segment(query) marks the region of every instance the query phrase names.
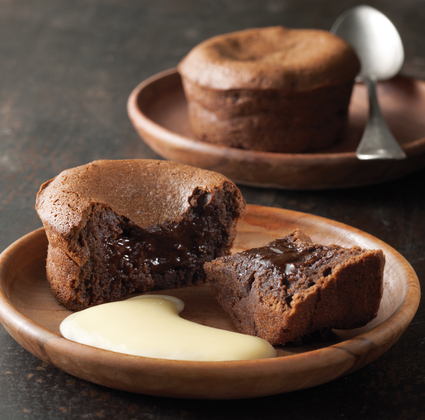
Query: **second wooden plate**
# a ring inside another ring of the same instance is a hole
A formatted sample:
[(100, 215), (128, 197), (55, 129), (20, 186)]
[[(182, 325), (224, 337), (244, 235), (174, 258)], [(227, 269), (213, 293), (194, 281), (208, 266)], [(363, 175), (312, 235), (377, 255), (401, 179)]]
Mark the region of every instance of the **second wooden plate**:
[(153, 76), (136, 87), (129, 97), (127, 107), (129, 116), (136, 130), (145, 142), (157, 153), (167, 159), (219, 172), (240, 184), (262, 187), (311, 190), (343, 188), (354, 187), (380, 183), (406, 175), (425, 166), (425, 82), (401, 76), (378, 85), (378, 94), (383, 113), (393, 133), (404, 149), (407, 155), (407, 160), (384, 160), (362, 161), (356, 158), (355, 151), (364, 128), (368, 112), (368, 102), (366, 88), (361, 84), (355, 84), (350, 107), (349, 124), (347, 135), (341, 142), (331, 148), (313, 153), (291, 154), (259, 152), (218, 146), (196, 140), (190, 129), (187, 111), (187, 105), (179, 74), (173, 69)]

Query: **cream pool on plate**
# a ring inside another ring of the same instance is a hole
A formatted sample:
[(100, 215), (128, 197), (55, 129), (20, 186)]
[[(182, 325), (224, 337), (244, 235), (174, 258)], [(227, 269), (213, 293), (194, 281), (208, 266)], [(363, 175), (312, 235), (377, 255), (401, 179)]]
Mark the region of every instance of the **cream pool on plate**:
[(60, 326), (61, 333), (67, 339), (87, 345), (116, 352), (139, 356), (165, 359), (199, 361), (221, 361), (244, 360), (268, 358), (277, 356), (276, 350), (266, 341), (260, 338), (206, 326), (187, 320), (179, 316), (184, 307), (184, 302), (178, 298), (162, 295), (141, 295), (127, 300), (99, 305), (72, 314), (63, 320)]

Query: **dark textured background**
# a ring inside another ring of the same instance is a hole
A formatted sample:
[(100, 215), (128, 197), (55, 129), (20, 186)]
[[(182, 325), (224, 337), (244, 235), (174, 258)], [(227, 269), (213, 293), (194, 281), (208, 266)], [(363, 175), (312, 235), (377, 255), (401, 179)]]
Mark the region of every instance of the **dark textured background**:
[[(234, 0), (222, 1), (158, 0), (152, 1), (70, 0), (0, 0), (0, 251), (25, 234), (42, 226), (34, 209), (35, 196), (40, 184), (66, 168), (82, 164), (98, 158), (159, 157), (138, 138), (126, 114), (126, 101), (132, 89), (147, 77), (172, 67), (197, 43), (216, 34), (257, 26), (281, 25), (328, 29), (340, 13), (359, 2), (330, 0), (313, 1), (301, 0)], [(278, 396), (240, 401), (196, 401), (159, 398), (116, 391), (82, 381), (44, 364), (23, 349), (0, 326), (0, 419), (96, 419), (100, 418), (187, 419), (425, 419), (425, 311), (422, 303), (413, 322), (395, 346), (377, 360), (359, 371), (320, 387)], [(265, 190), (245, 187), (241, 189), (248, 203), (298, 210), (337, 220), (368, 232), (393, 246), (411, 263), (425, 288), (425, 217), (424, 170), (381, 186), (321, 192)], [(406, 60), (402, 73), (425, 80), (425, 1), (405, 0), (397, 2), (380, 0), (367, 3), (385, 12), (401, 32), (405, 46)]]

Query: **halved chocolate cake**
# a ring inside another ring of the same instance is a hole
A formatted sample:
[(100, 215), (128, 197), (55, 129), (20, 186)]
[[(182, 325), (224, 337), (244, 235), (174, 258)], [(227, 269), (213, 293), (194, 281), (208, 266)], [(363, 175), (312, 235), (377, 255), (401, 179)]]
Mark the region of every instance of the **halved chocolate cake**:
[(236, 234), (236, 222), (244, 213), (245, 201), (235, 184), (220, 174), (172, 162), (151, 160), (128, 160), (114, 161), (102, 160), (64, 171), (54, 179), (42, 185), (37, 197), (36, 209), (44, 225), (49, 242), (47, 262), (47, 277), (52, 291), (59, 301), (70, 309), (81, 309), (89, 306), (119, 299), (133, 292), (172, 288), (205, 282), (203, 266), (205, 262), (229, 253)]
[(221, 305), (230, 316), (239, 331), (247, 334), (259, 336), (274, 345), (284, 344), (323, 328), (350, 329), (363, 326), (376, 317), (382, 295), (385, 258), (381, 250), (364, 250), (358, 247), (346, 248), (336, 245), (324, 245), (314, 244), (309, 237), (297, 229), (287, 236), (273, 241), (266, 246), (219, 258), (204, 265), (207, 277)]

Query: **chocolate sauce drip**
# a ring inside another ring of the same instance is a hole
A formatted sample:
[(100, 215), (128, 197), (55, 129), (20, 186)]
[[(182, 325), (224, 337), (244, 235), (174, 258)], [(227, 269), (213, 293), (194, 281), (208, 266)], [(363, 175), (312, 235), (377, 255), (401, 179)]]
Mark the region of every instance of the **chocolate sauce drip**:
[(298, 264), (302, 264), (312, 257), (312, 253), (307, 249), (299, 249), (292, 244), (280, 241), (275, 241), (265, 247), (255, 248), (242, 252), (246, 255), (250, 257), (251, 261), (265, 263), (263, 264), (271, 265), (276, 269), (284, 273), (291, 271)]

